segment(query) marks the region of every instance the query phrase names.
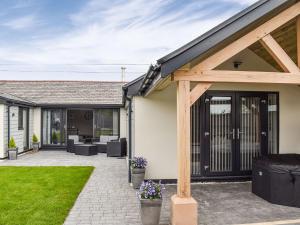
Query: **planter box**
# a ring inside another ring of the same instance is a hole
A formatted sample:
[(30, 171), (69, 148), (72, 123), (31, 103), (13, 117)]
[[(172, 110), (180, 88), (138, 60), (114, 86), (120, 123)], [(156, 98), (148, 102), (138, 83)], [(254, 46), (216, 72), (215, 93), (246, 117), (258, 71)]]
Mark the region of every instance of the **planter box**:
[(8, 159), (11, 160), (16, 160), (17, 158), (18, 149), (16, 148), (12, 148), (14, 149), (8, 149)]
[(33, 150), (34, 152), (38, 152), (39, 150), (39, 142), (35, 142), (37, 143), (32, 143)]
[(147, 199), (140, 199), (140, 209), (142, 224), (145, 225), (158, 225), (160, 220), (160, 216), (162, 203), (162, 199), (157, 199), (153, 200)]
[(145, 168), (132, 168), (131, 171), (131, 178), (134, 190), (135, 189), (139, 189), (140, 187), (140, 186), (144, 180), (145, 174)]

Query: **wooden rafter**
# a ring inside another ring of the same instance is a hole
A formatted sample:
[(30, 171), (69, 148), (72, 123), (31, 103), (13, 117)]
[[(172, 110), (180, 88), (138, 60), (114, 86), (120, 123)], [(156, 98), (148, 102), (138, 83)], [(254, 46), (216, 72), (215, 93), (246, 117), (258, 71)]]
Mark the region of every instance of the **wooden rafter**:
[(227, 60), (240, 52), (265, 36), (273, 31), (291, 20), (296, 17), (300, 14), (300, 1), (289, 8), (280, 13), (268, 21), (258, 27), (247, 34), (228, 45), (226, 47), (207, 58), (191, 69), (192, 70), (211, 70)]
[(220, 70), (200, 71), (199, 69), (198, 73), (192, 73), (188, 72), (180, 71), (175, 74), (173, 79), (176, 81), (192, 81), (196, 82), (217, 83), (260, 83), (281, 84), (295, 84), (300, 85), (300, 73), (293, 73), (271, 72), (267, 72), (245, 71), (226, 71)]
[(203, 93), (204, 95), (205, 91), (209, 89), (212, 84), (210, 83), (198, 83), (192, 90), (190, 94), (190, 105), (192, 106), (202, 95)]
[(285, 72), (290, 72), (295, 73), (299, 72), (299, 68), (276, 41), (270, 34), (268, 34), (260, 40), (260, 41), (263, 46), (269, 53), (279, 65)]

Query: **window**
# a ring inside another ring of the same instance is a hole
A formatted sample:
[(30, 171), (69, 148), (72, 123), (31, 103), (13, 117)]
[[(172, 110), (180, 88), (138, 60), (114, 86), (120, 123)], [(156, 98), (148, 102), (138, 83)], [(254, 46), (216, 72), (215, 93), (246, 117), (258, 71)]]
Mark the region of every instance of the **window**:
[(95, 123), (96, 127), (95, 128), (95, 135), (96, 137), (105, 136), (119, 136), (119, 109), (99, 109), (95, 111)]
[(23, 130), (24, 128), (24, 127), (23, 124), (24, 126), (23, 119), (24, 121), (23, 114), (23, 109), (24, 108), (20, 107), (18, 109), (18, 128), (19, 130)]
[(278, 95), (274, 93), (275, 94), (269, 94), (268, 97), (268, 153), (271, 154), (277, 154), (278, 152), (278, 130), (279, 132), (278, 125)]

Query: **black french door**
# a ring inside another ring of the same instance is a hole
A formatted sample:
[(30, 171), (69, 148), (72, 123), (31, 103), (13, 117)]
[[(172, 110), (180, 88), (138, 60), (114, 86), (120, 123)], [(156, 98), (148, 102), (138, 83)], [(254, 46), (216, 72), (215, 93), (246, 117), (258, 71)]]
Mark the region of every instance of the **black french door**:
[(263, 154), (268, 154), (268, 94), (259, 92), (209, 92), (205, 94), (204, 104), (205, 108), (204, 143), (203, 176), (239, 176), (251, 174), (253, 158)]
[(64, 109), (43, 109), (42, 112), (42, 145), (45, 147), (53, 147), (55, 148), (64, 147), (66, 143), (66, 110)]

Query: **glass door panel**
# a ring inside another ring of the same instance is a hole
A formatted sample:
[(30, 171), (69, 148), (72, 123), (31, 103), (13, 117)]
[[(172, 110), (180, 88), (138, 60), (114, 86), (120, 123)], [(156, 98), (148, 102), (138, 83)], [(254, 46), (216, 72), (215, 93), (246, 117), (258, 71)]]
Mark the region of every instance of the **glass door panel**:
[(51, 113), (51, 125), (50, 123), (51, 129), (51, 136), (50, 138), (51, 142), (49, 143), (56, 145), (60, 145), (61, 143), (61, 127), (62, 123), (61, 112), (60, 110), (52, 110)]
[(28, 149), (29, 147), (29, 112), (28, 108), (23, 108), (22, 112), (23, 114), (23, 132), (24, 130), (23, 139), (23, 144), (24, 150)]
[(94, 111), (95, 119), (95, 124), (94, 135), (95, 137), (106, 136), (114, 136), (118, 137), (119, 135), (119, 109), (98, 109)]
[(45, 109), (47, 110), (43, 110), (42, 119), (43, 117), (43, 126), (42, 133), (43, 131), (42, 140), (43, 145), (49, 145), (56, 146), (65, 145), (66, 133), (66, 125), (65, 127), (66, 121), (66, 114), (65, 110), (61, 109)]
[(240, 97), (240, 126), (237, 130), (237, 133), (240, 147), (239, 155), (240, 153), (240, 171), (250, 171), (252, 168), (252, 159), (257, 156), (261, 155), (261, 136), (262, 132), (261, 123), (261, 97)]
[(206, 101), (209, 105), (208, 109), (209, 121), (207, 128), (206, 126), (207, 133), (206, 131), (205, 135), (207, 139), (209, 136), (208, 150), (209, 156), (204, 169), (206, 173), (211, 174), (216, 174), (231, 173), (233, 170), (233, 141), (234, 137), (233, 133), (234, 129), (233, 118), (233, 96), (210, 96)]

